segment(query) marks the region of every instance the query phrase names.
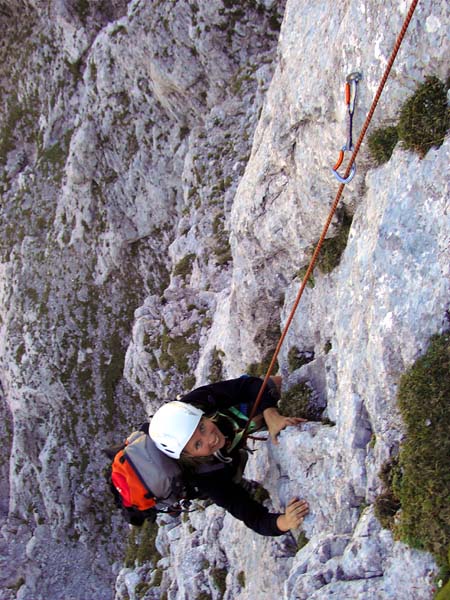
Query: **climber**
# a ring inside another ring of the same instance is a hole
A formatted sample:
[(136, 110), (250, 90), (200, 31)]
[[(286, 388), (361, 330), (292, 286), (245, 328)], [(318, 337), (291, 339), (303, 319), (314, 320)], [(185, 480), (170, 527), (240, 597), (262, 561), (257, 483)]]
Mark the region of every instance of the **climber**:
[[(248, 457), (247, 450), (238, 446), (230, 450), (237, 430), (245, 425), (247, 419), (242, 412), (248, 414), (262, 384), (261, 378), (244, 376), (239, 378), (215, 383), (197, 388), (180, 399), (163, 405), (152, 418), (148, 432), (158, 448), (168, 456), (177, 459), (201, 498), (208, 498), (261, 535), (276, 536), (298, 527), (309, 512), (308, 502), (295, 498), (290, 501), (284, 513), (271, 513), (261, 504), (253, 499), (249, 491), (252, 484), (241, 477)], [(272, 377), (262, 397), (258, 412), (254, 419), (254, 429), (266, 425), (272, 442), (276, 443), (279, 432), (287, 426), (301, 424), (305, 419), (281, 416), (276, 407), (282, 377)]]

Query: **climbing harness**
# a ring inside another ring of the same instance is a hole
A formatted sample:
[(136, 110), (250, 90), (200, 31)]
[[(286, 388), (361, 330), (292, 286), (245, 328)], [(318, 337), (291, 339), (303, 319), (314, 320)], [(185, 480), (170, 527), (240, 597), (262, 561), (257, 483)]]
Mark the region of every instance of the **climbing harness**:
[(353, 179), (356, 171), (356, 166), (353, 162), (349, 176), (346, 178), (340, 176), (337, 170), (341, 165), (343, 161), (345, 151), (352, 152), (353, 150), (352, 134), (353, 128), (353, 117), (356, 100), (358, 83), (362, 78), (362, 74), (356, 71), (349, 74), (346, 79), (345, 90), (345, 101), (347, 106), (348, 116), (348, 123), (347, 140), (340, 151), (338, 159), (332, 170), (333, 174), (340, 183), (347, 184)]
[[(345, 182), (341, 182), (320, 237), (306, 272), (292, 308), (282, 332), (268, 368), (262, 384), (248, 419), (247, 423), (240, 440), (245, 440), (248, 435), (248, 429), (260, 403), (265, 389), (267, 385), (276, 362), (279, 353), (293, 319), (299, 303), (312, 272), (315, 266), (317, 259), (319, 253), (343, 192), (345, 186)], [(394, 62), (403, 40), (419, 0), (413, 0), (406, 16), (400, 32), (397, 38), (392, 52), (364, 123), (343, 177), (344, 180), (348, 179), (360, 148), (378, 103)]]

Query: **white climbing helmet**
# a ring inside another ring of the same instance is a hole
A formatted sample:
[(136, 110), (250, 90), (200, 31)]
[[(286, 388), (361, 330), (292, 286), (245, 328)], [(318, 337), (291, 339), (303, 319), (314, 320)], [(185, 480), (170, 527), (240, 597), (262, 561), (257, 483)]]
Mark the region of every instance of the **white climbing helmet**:
[(202, 410), (184, 402), (176, 401), (171, 401), (158, 409), (150, 422), (149, 431), (150, 436), (157, 446), (162, 452), (170, 457), (177, 459), (193, 434), (203, 414)]

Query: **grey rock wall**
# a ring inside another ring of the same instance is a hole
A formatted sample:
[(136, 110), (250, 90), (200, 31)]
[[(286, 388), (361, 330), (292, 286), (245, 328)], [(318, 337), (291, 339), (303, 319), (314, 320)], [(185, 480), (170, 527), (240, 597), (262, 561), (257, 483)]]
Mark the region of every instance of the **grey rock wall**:
[[(314, 287), (307, 288), (279, 358), (285, 389), (302, 380), (310, 381), (335, 426), (312, 423), (282, 433), (278, 447), (261, 441), (247, 468), (249, 478), (260, 480), (271, 493), (271, 504), (278, 510), (290, 495), (306, 496), (312, 508), (303, 530), (308, 541), (298, 552), (294, 538), (262, 539), (213, 505), (190, 514), (188, 519), (162, 521), (156, 544), (163, 559), (131, 570), (122, 564), (128, 530), (114, 512), (102, 472), (107, 464), (100, 449), (119, 440), (163, 401), (212, 378), (237, 376), (263, 358), (288, 315), (300, 283), (299, 273), (318, 238), (337, 186), (329, 171), (345, 138), (344, 76), (351, 70), (363, 71), (354, 128), (359, 131), (407, 9), (407, 3), (323, 2), (255, 2), (143, 0), (91, 3), (35, 0), (0, 4), (2, 30), (0, 80), (0, 241), (0, 382), (2, 447), (0, 504), (2, 564), (0, 586), (4, 600), (167, 598), (306, 598), (428, 598), (435, 567), (431, 557), (401, 545), (374, 519), (372, 503), (380, 489), (379, 468), (401, 441), (402, 426), (394, 401), (399, 376), (425, 348), (430, 335), (445, 328), (449, 294), (448, 141), (421, 160), (398, 146), (388, 164), (374, 169), (364, 144), (354, 181), (346, 188), (342, 202), (353, 219), (347, 246), (338, 267), (328, 274), (314, 273)], [(394, 123), (402, 103), (426, 74), (448, 76), (447, 2), (420, 2), (374, 119), (373, 127)], [(313, 361), (291, 373), (287, 352), (293, 347), (315, 354)], [(218, 589), (217, 572), (226, 575), (224, 593)], [(334, 236), (340, 227), (336, 219), (328, 235)]]

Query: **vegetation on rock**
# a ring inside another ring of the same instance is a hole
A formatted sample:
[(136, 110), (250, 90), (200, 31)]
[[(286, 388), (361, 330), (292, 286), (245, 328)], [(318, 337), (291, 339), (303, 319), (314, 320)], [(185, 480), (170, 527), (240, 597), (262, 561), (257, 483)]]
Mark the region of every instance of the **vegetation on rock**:
[(439, 563), (445, 566), (448, 575), (450, 575), (448, 556), (450, 548), (450, 481), (448, 465), (450, 453), (450, 439), (448, 435), (448, 424), (450, 420), (450, 332), (432, 337), (427, 350), (401, 377), (398, 394), (398, 403), (406, 428), (405, 436), (400, 448), (399, 456), (390, 464), (384, 466), (380, 475), (385, 487), (383, 494), (377, 500), (375, 506), (376, 513), (383, 526), (391, 528), (397, 538), (413, 547), (431, 552)]

